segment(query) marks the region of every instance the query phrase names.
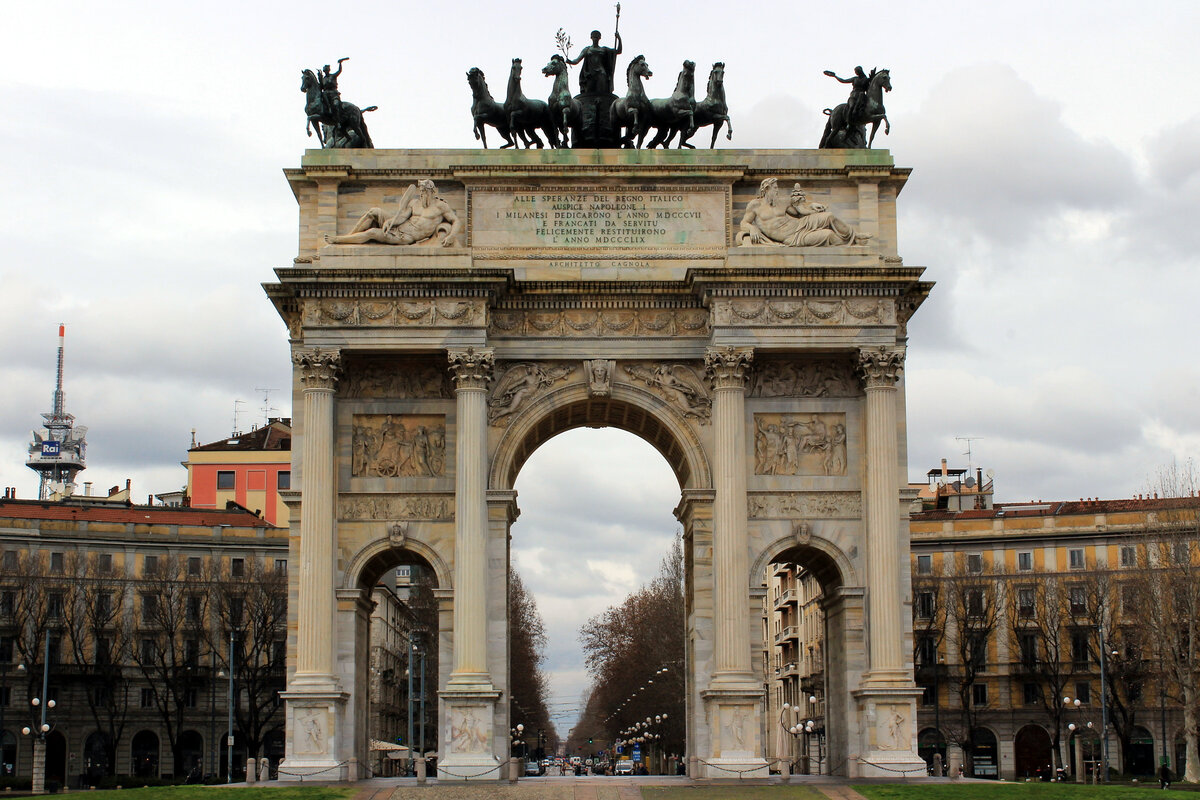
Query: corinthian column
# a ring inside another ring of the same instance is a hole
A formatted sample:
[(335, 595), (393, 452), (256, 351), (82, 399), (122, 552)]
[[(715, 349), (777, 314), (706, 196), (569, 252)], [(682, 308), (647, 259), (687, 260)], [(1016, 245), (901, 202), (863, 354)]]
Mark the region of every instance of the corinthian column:
[(297, 666), (294, 683), (334, 683), (333, 638), (335, 606), (334, 585), (334, 526), (336, 486), (334, 463), (334, 391), (341, 368), (341, 356), (338, 350), (300, 349), (292, 354), (303, 385), (303, 439), (301, 485), (300, 561), (298, 593), (299, 607), (297, 618)]
[(449, 363), (455, 382), (457, 427), (456, 436), (455, 553), (454, 644), (454, 667), (449, 680), (450, 685), (491, 686), (491, 680), (487, 669), (486, 584), (487, 505), (486, 501), (487, 443), (486, 432), (487, 416), (486, 391), (494, 367), (493, 350), (468, 348), (464, 351), (449, 351)]
[(908, 555), (900, 551), (898, 506), (900, 485), (897, 419), (897, 381), (904, 362), (904, 350), (880, 348), (860, 350), (858, 368), (865, 388), (867, 465), (865, 503), (866, 516), (868, 611), (870, 664), (868, 682), (886, 682), (907, 679), (903, 672), (901, 614), (903, 610), (899, 565)]
[(753, 352), (751, 348), (709, 348), (705, 358), (706, 370), (714, 390), (712, 417), (714, 440), (714, 474), (713, 543), (715, 655), (714, 683), (738, 682), (751, 676), (749, 598), (746, 584), (748, 568), (747, 541), (747, 519), (745, 394)]

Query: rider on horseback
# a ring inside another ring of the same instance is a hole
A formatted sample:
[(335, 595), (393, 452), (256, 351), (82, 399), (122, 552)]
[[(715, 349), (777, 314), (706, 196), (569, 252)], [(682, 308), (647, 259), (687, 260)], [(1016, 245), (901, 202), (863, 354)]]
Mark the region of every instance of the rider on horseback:
[(867, 92), (870, 87), (870, 78), (865, 72), (862, 66), (856, 66), (854, 70), (854, 76), (849, 78), (841, 78), (834, 72), (826, 69), (823, 74), (833, 77), (839, 82), (844, 84), (848, 83), (852, 85), (852, 89), (847, 101), (847, 107), (844, 122), (846, 130), (851, 129), (863, 115), (866, 109), (867, 99)]
[(326, 64), (318, 74), (321, 89), (321, 93), (325, 106), (325, 110), (331, 120), (341, 121), (343, 111), (338, 86), (338, 77), (342, 71), (342, 63), (350, 58), (346, 57), (338, 59), (338, 68), (336, 72), (330, 72), (330, 65)]

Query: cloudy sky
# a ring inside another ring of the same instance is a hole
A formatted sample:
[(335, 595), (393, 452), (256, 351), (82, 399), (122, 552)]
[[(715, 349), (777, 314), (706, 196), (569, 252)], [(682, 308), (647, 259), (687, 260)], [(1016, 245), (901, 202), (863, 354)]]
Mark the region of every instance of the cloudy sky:
[[(809, 147), (818, 142), (825, 108), (844, 99), (846, 90), (820, 72), (849, 73), (855, 64), (891, 68), (894, 90), (887, 98), (893, 134), (878, 141), (915, 172), (900, 199), (900, 253), (939, 285), (911, 325), (907, 366), (910, 475), (917, 480), (942, 457), (965, 467), (961, 437), (974, 436), (974, 463), (995, 470), (998, 500), (1124, 497), (1143, 490), (1158, 465), (1200, 452), (1200, 369), (1188, 354), (1197, 338), (1200, 289), (1200, 94), (1194, 85), (1200, 5), (1193, 2), (873, 2), (806, 4), (769, 0), (748, 4), (626, 1), (620, 18), (627, 57), (643, 52), (656, 72), (649, 93), (668, 95), (681, 60), (725, 61), (729, 102), (737, 147)], [(51, 404), (57, 323), (67, 323), (67, 408), (90, 430), (87, 478), (103, 488), (133, 479), (135, 498), (180, 487), (191, 428), (202, 442), (221, 438), (239, 426), (289, 411), (286, 333), (258, 286), (294, 256), (296, 205), (280, 170), (298, 164), (306, 140), (298, 71), (350, 56), (340, 83), (347, 101), (381, 106), (369, 120), (378, 147), (473, 147), (465, 70), (479, 65), (499, 94), (509, 59), (545, 60), (562, 25), (579, 49), (594, 26), (610, 35), (614, 8), (608, 3), (349, 4), (215, 1), (201, 4), (68, 2), (8, 4), (2, 38), (9, 73), (1, 132), (5, 256), (0, 262), (0, 484), (35, 497), (36, 476), (23, 466), (30, 431)], [(519, 481), (523, 515), (514, 531), (517, 559), (547, 618), (557, 699), (572, 703), (583, 685), (575, 634), (581, 622), (652, 576), (672, 533), (677, 489), (664, 462), (646, 446), (621, 433), (584, 430), (552, 441), (530, 461)], [(549, 92), (536, 71), (526, 70), (527, 94)]]

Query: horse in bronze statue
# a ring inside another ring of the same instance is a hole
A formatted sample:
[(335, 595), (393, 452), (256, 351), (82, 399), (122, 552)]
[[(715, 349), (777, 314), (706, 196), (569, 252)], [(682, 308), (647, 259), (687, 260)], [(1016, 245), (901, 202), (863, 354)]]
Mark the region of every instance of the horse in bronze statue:
[(557, 129), (546, 102), (525, 97), (521, 87), (522, 60), (514, 57), (511, 67), (506, 99), (503, 106), (510, 130), (518, 134), (528, 149), (531, 141), (539, 149), (545, 147), (537, 132), (539, 127), (546, 136), (549, 144), (553, 148), (559, 147)]
[(651, 102), (646, 94), (642, 81), (649, 78), (653, 75), (643, 55), (638, 55), (627, 66), (627, 94), (613, 103), (610, 108), (610, 126), (614, 132), (624, 129), (624, 136), (620, 136), (621, 148), (640, 148), (650, 128), (651, 111)]
[(473, 120), (473, 131), (476, 139), (487, 149), (485, 125), (492, 125), (505, 141), (501, 149), (509, 148), (515, 145), (503, 106), (493, 98), (487, 85), (483, 71), (477, 67), (473, 67), (466, 73), (468, 82), (472, 90), (473, 100), (471, 108)]
[(694, 62), (685, 59), (674, 92), (670, 98), (651, 100), (651, 124), (659, 131), (647, 147), (652, 148), (661, 145), (665, 148), (677, 132), (681, 134), (679, 147), (694, 148), (685, 141), (694, 134), (696, 126), (694, 117), (696, 105), (694, 94)]
[[(869, 76), (869, 85), (866, 95), (866, 102), (862, 104), (862, 112), (853, 119), (847, 119), (848, 111), (848, 103), (843, 103), (832, 109), (824, 108), (824, 113), (829, 116), (819, 147), (823, 149), (870, 149), (881, 121), (885, 126), (884, 135), (890, 134), (890, 125), (882, 99), (883, 92), (890, 92), (892, 88), (888, 69), (872, 70)], [(866, 125), (872, 126), (869, 138), (866, 133)]]
[(570, 147), (571, 131), (576, 130), (576, 139), (581, 116), (579, 101), (572, 96), (569, 86), (567, 65), (563, 55), (553, 54), (549, 63), (542, 70), (543, 75), (555, 77), (548, 101), (550, 113), (560, 137), (562, 147)]
[(327, 107), (321, 89), (320, 80), (311, 69), (303, 69), (300, 90), (305, 94), (306, 134), (311, 138), (314, 128), (322, 148), (373, 148), (373, 144), (363, 117), (364, 113), (377, 110), (377, 105), (361, 109), (352, 103), (341, 101), (339, 111)]
[(723, 85), (723, 78), (725, 66), (723, 62), (715, 62), (713, 66), (707, 83), (707, 95), (704, 100), (697, 103), (695, 111), (695, 123), (696, 129), (710, 125), (714, 127), (710, 149), (714, 147), (723, 123), (728, 125), (727, 134), (727, 139), (732, 140), (732, 123), (729, 116)]

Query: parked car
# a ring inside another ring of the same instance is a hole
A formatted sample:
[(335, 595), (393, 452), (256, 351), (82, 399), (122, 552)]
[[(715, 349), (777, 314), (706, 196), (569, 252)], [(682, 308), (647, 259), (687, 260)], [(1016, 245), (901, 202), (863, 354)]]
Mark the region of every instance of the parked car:
[(614, 774), (619, 776), (624, 775), (632, 776), (634, 774), (633, 763), (631, 760), (621, 760), (616, 763), (615, 772)]
[(538, 762), (534, 760), (527, 760), (525, 766), (525, 776), (537, 776), (542, 774)]

